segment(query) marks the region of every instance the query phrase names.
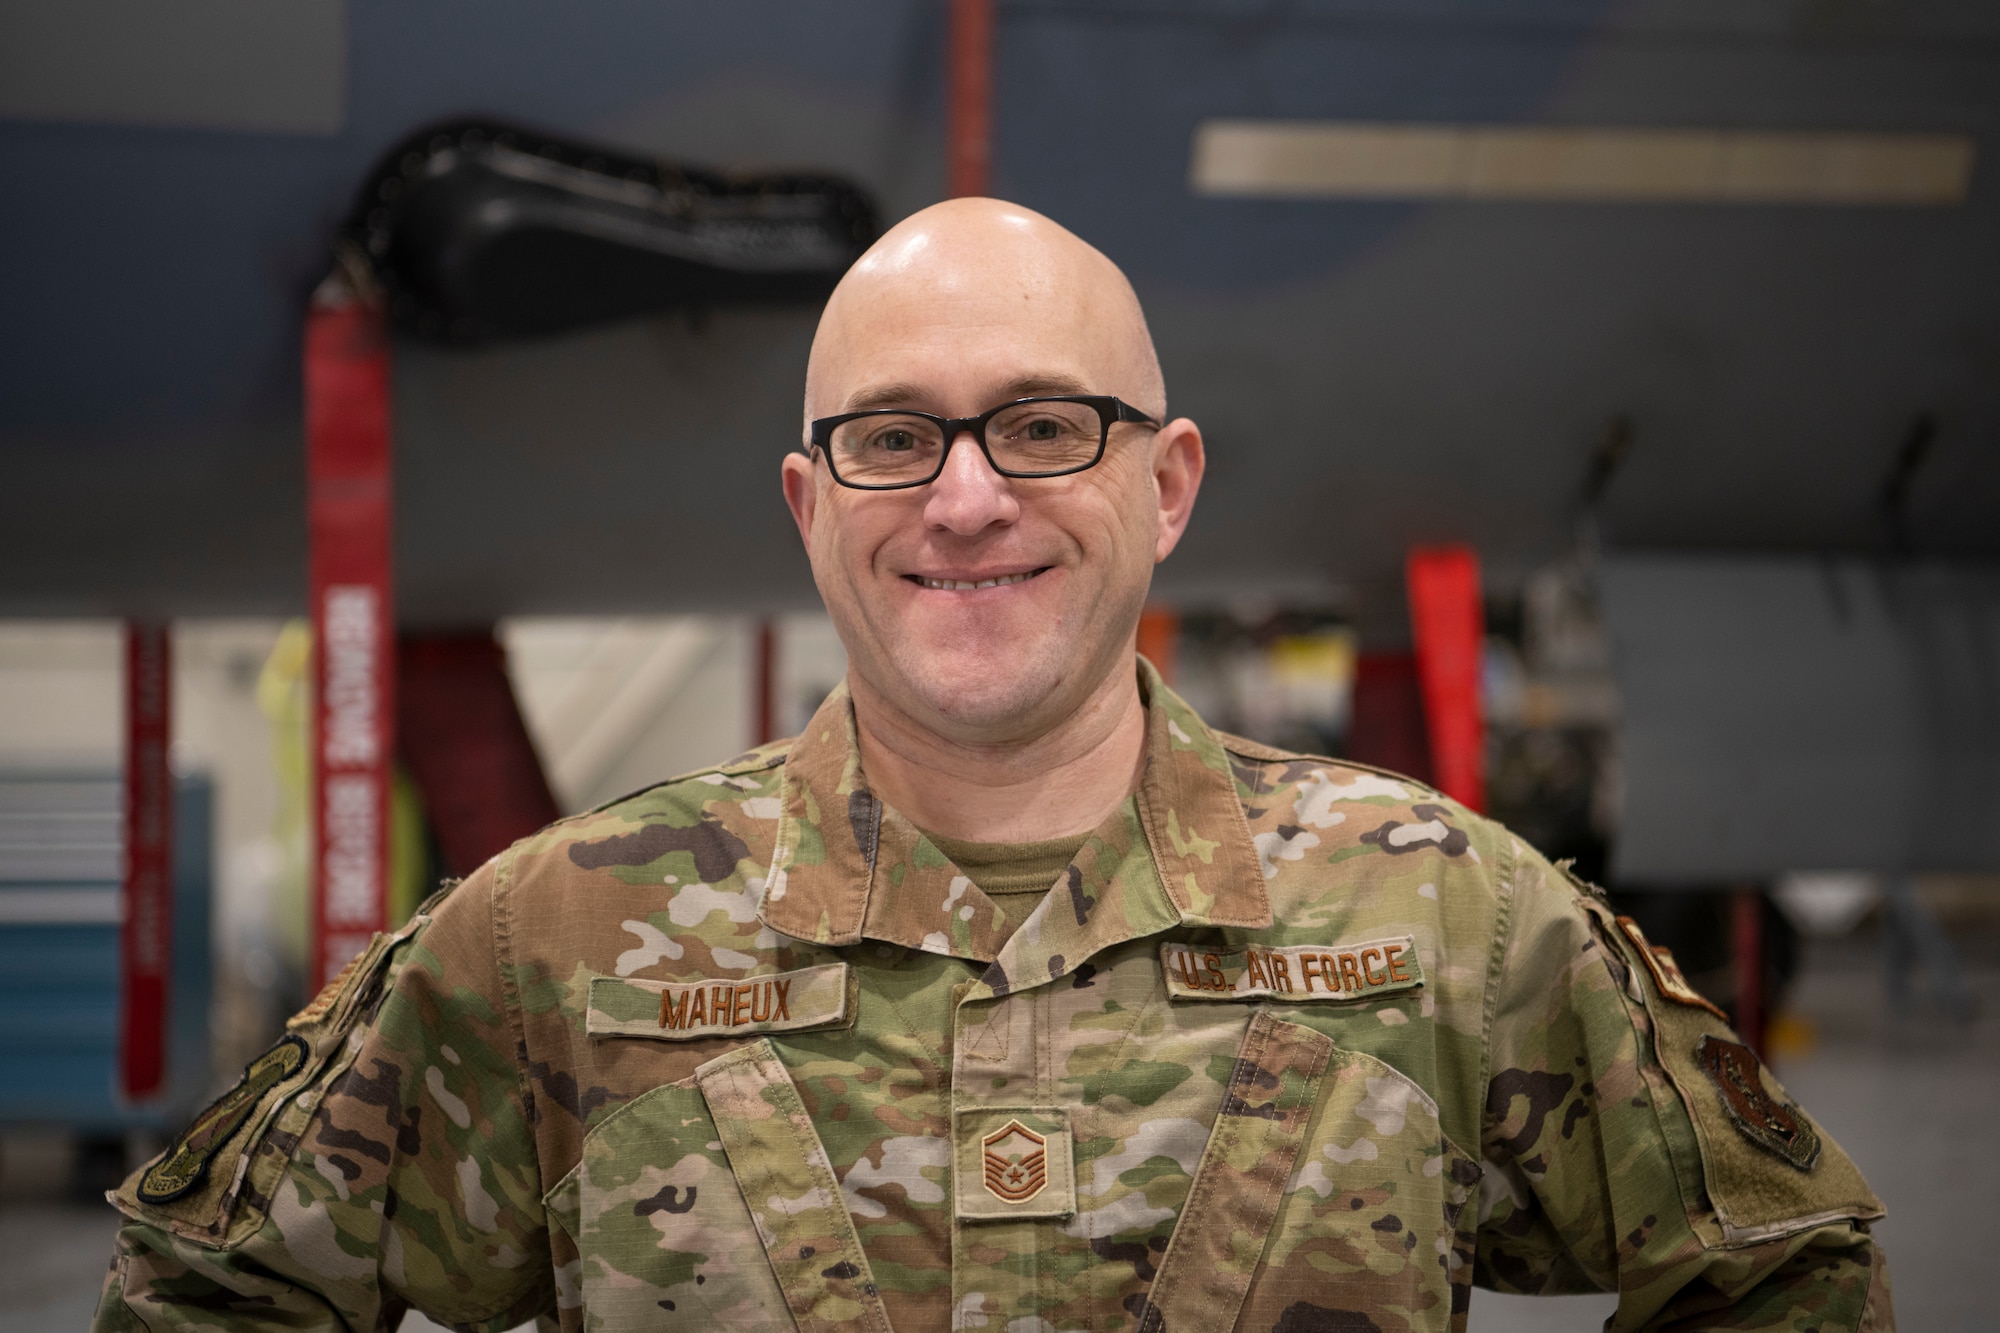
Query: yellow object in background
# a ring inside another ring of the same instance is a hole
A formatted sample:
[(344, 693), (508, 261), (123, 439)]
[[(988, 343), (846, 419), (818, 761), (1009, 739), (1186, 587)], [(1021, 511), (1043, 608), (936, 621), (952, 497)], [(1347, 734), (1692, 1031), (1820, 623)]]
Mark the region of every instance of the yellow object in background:
[(1772, 1063), (1808, 1058), (1813, 1052), (1818, 1044), (1818, 1030), (1812, 1020), (1797, 1013), (1787, 1011), (1776, 1014), (1767, 1026), (1765, 1037), (1766, 1057)]
[(404, 767), (397, 763), (391, 790), (388, 924), (393, 929), (406, 922), (435, 886), (425, 807), (416, 784)]
[(274, 880), (272, 912), (275, 939), (290, 987), (303, 999), (305, 962), (308, 946), (307, 893), (310, 840), (310, 705), (311, 633), (308, 621), (294, 618), (284, 626), (258, 677), (257, 694), (259, 706), (271, 726), (273, 770), (280, 792), (273, 836), (280, 850), (280, 869)]
[[(273, 737), (273, 770), (281, 792), (273, 835), (283, 854), (273, 909), (277, 940), (288, 976), (293, 977), (302, 1001), (310, 932), (309, 888), (311, 867), (312, 801), (311, 727), (312, 635), (309, 621), (298, 619), (287, 622), (260, 673), (257, 688), (258, 704), (269, 722)], [(425, 811), (419, 791), (400, 764), (395, 771), (390, 804), (389, 924), (392, 928), (406, 921), (434, 885)]]
[(1333, 730), (1345, 729), (1348, 717), (1356, 660), (1355, 637), (1345, 628), (1279, 637), (1269, 645), (1268, 658), (1273, 679), (1284, 701), (1284, 711), (1290, 716)]

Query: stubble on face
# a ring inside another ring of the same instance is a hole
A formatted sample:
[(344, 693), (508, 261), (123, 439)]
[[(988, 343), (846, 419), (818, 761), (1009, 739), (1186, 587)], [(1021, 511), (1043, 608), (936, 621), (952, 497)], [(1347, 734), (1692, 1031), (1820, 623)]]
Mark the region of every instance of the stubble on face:
[[(1070, 477), (1011, 481), (997, 476), (967, 440), (953, 447), (943, 476), (927, 487), (877, 494), (840, 488), (817, 463), (809, 549), (816, 581), (847, 650), (855, 696), (962, 746), (1018, 746), (1061, 724), (1122, 673), (1129, 680), (1132, 635), (1149, 586), (1160, 528), (1149, 430), (1122, 425), (1096, 468)], [(823, 316), (808, 372), (807, 419), (878, 406), (906, 406), (940, 415), (968, 417), (1013, 397), (1066, 392), (1112, 393), (1155, 415), (1164, 412), (1164, 392), (1149, 336), (1130, 285), (1104, 256), (1038, 214), (980, 199), (939, 205), (894, 228), (844, 279)], [(967, 591), (926, 585), (997, 577), (1022, 581)]]

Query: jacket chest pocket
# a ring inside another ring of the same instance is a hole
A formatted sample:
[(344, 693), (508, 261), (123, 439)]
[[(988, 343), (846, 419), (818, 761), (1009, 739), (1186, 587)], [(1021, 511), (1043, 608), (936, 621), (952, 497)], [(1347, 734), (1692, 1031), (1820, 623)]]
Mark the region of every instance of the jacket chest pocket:
[(1245, 1330), (1351, 1327), (1443, 1331), (1468, 1307), (1472, 1257), (1469, 1217), (1480, 1166), (1442, 1134), (1435, 1102), (1411, 1079), (1371, 1055), (1342, 1049), (1317, 1032), (1262, 1013), (1250, 1025), (1225, 1100), (1149, 1298), (1153, 1308), (1141, 1329), (1232, 1327)]
[(1479, 1164), (1443, 1135), (1435, 1102), (1414, 1081), (1371, 1055), (1334, 1048), (1314, 1126), (1303, 1146), (1238, 1328), (1338, 1326), (1343, 1311), (1368, 1312), (1382, 1328), (1444, 1329), (1469, 1306), (1473, 1232), (1463, 1210), (1475, 1203)]
[(703, 1064), (688, 1080), (654, 1089), (617, 1110), (588, 1135), (578, 1165), (547, 1196), (544, 1203), (580, 1251), (577, 1293), (587, 1330), (657, 1327), (667, 1312), (720, 1329), (770, 1329), (790, 1320), (801, 1330), (851, 1326), (887, 1330), (882, 1304), (823, 1149), (777, 1052), (762, 1039)]

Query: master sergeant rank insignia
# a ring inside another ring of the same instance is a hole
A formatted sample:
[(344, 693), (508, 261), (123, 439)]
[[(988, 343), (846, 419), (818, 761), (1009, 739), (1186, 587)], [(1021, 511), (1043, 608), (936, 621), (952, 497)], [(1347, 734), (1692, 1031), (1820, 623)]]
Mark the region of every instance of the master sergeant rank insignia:
[(956, 1218), (970, 1222), (1066, 1217), (1076, 1214), (1074, 1150), (1068, 1110), (1054, 1106), (1016, 1106), (992, 1107), (960, 1106), (953, 1111), (952, 1188)]
[(1045, 1188), (1048, 1182), (1046, 1139), (1022, 1126), (1017, 1119), (982, 1139), (983, 1180), (987, 1190), (1007, 1203), (1021, 1203), (1033, 1198)]

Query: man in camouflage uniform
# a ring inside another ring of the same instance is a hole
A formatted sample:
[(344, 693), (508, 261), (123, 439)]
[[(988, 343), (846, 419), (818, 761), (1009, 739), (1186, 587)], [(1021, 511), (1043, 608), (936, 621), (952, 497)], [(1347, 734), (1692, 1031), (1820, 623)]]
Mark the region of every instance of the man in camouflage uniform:
[[(1463, 1329), (1473, 1284), (1516, 1292), (1619, 1291), (1615, 1329), (1890, 1329), (1887, 1271), (1867, 1227), (1883, 1211), (1854, 1167), (1636, 929), (1506, 831), (1409, 779), (1215, 733), (1132, 650), (1151, 569), (1183, 531), (1203, 469), (1199, 431), (1164, 415), (1164, 391), (1136, 299), (1109, 261), (1042, 217), (990, 201), (957, 201), (905, 221), (859, 263), (827, 306), (807, 379), (810, 448), (786, 459), (784, 487), (852, 667), (802, 735), (566, 821), (518, 844), (374, 945), (184, 1137), (114, 1195), (127, 1224), (97, 1319), (98, 1329), (378, 1329), (413, 1307), (458, 1329), (505, 1330), (531, 1318), (561, 1329), (1410, 1330)], [(836, 418), (866, 410), (972, 414), (1023, 397), (1095, 395), (1100, 459), (1060, 454), (1068, 407), (1042, 403), (1013, 419)]]

